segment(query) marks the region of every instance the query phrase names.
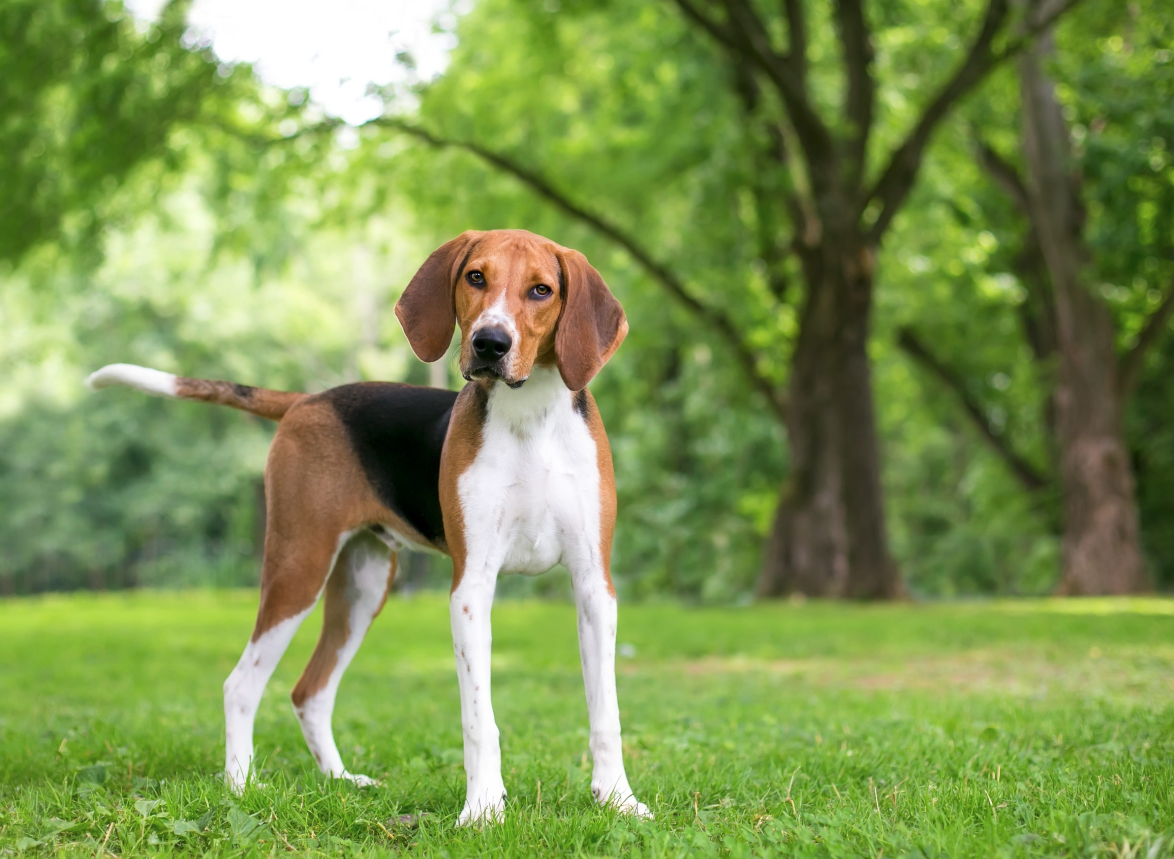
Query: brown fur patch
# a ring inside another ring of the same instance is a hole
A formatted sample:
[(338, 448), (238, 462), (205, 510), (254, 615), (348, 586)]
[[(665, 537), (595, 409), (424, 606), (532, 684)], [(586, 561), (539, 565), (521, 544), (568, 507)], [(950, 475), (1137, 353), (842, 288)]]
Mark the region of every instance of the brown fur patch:
[[(319, 692), (329, 681), (338, 663), (338, 653), (351, 637), (350, 619), (353, 602), (351, 598), (352, 586), (349, 576), (349, 554), (356, 549), (357, 539), (342, 550), (327, 581), (324, 596), (323, 625), (315, 651), (291, 693), (291, 698), (295, 707), (301, 708), (307, 700)], [(385, 603), (397, 570), (397, 555), (393, 552), (390, 556), (388, 580), (378, 607), (371, 618), (377, 617)]]
[(176, 394), (178, 398), (223, 405), (242, 410), (272, 420), (279, 420), (298, 402), (307, 396), (301, 393), (277, 391), (222, 381), (181, 377), (176, 379)]
[(564, 307), (555, 343), (558, 366), (564, 381), (571, 390), (582, 390), (618, 348), (627, 334), (628, 326), (622, 307), (611, 293), (599, 272), (577, 251), (555, 246), (565, 286)]
[(608, 592), (613, 598), (616, 594), (610, 571), (611, 555), (617, 512), (617, 503), (613, 463), (608, 439), (600, 413), (590, 392), (583, 389), (586, 396), (584, 415), (590, 433), (596, 445), (600, 500), (600, 550)]
[(441, 459), (439, 491), (449, 552), (453, 560), (453, 591), (458, 586), (463, 575), (466, 558), (463, 512), (461, 508), (458, 483), (460, 477), (473, 463), (481, 446), (482, 430), (486, 416), (488, 393), (481, 383), (466, 385), (460, 394), (454, 407)]
[(280, 424), (269, 453), (266, 475), (267, 523), (261, 587), (261, 600), (253, 640), (278, 623), (311, 608), (326, 582), (339, 540), (344, 533), (378, 523), (422, 545), (433, 545), (377, 499), (358, 462), (335, 411), (322, 397), (309, 397), (290, 411)]
[(415, 353), (424, 362), (433, 362), (443, 357), (451, 341), (456, 320), (453, 289), (463, 261), (470, 248), (485, 234), (477, 231), (467, 231), (443, 245), (431, 254), (409, 283), (395, 307), (395, 312)]

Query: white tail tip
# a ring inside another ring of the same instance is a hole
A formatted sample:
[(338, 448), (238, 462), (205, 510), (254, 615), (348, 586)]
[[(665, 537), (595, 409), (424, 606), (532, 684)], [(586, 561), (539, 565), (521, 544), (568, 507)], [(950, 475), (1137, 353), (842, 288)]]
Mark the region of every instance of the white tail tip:
[(112, 364), (104, 367), (91, 374), (86, 380), (86, 385), (93, 390), (118, 385), (133, 388), (148, 394), (172, 398), (176, 398), (176, 376), (170, 373), (130, 364)]

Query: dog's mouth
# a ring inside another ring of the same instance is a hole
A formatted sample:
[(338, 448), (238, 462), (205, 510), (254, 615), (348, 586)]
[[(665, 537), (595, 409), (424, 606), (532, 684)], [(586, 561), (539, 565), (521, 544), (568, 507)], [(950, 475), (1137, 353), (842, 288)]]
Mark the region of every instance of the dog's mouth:
[(471, 368), (462, 374), (466, 381), (471, 381), (475, 379), (485, 379), (502, 382), (512, 389), (518, 389), (527, 381), (528, 376), (517, 379), (511, 379), (500, 373), (495, 365), (482, 365)]

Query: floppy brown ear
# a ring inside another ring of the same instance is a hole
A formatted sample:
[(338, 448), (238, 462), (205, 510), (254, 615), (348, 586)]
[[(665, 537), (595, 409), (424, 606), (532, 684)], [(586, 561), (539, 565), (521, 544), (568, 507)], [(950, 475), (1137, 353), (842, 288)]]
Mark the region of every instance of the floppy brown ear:
[(559, 371), (567, 387), (576, 391), (583, 389), (619, 347), (628, 332), (628, 326), (622, 306), (612, 294), (601, 276), (578, 251), (560, 248), (556, 252), (560, 263), (563, 280), (563, 305), (555, 340), (555, 351)]
[(445, 243), (431, 254), (411, 280), (395, 306), (395, 312), (415, 354), (424, 362), (433, 362), (443, 357), (451, 341), (456, 322), (454, 302), (454, 291), (459, 269), (472, 245), (483, 233), (475, 231), (466, 231), (456, 238)]

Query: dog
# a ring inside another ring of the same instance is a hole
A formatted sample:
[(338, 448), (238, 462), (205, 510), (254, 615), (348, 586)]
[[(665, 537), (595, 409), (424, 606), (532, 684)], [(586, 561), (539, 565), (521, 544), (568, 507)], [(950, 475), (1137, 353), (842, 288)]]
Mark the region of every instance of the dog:
[(450, 618), (460, 695), (467, 794), (457, 825), (501, 819), (505, 798), (498, 730), (491, 705), (491, 607), (498, 573), (540, 574), (562, 563), (572, 575), (589, 721), (595, 800), (625, 813), (648, 817), (649, 809), (632, 794), (623, 760), (615, 671), (617, 603), (609, 566), (617, 506), (613, 467), (605, 428), (587, 385), (619, 347), (629, 328), (621, 305), (583, 255), (525, 230), (468, 231), (433, 251), (409, 283), (394, 309), (414, 353), (428, 363), (443, 358), (459, 325), (461, 374), (468, 381), (459, 393), (394, 383), (358, 382), (311, 395), (184, 377), (123, 363), (105, 366), (87, 379), (92, 389), (121, 384), (153, 395), (221, 404), (279, 422), (264, 471), (267, 518), (259, 611), (252, 637), (224, 685), (227, 781), (239, 793), (252, 775), (254, 719), (264, 688), (302, 621), (324, 596), (324, 622), (317, 648), (290, 696), (308, 747), (323, 774), (369, 786), (374, 780), (347, 771), (333, 737), (332, 714), (341, 678), (389, 594), (400, 548), (446, 553), (453, 561)]

